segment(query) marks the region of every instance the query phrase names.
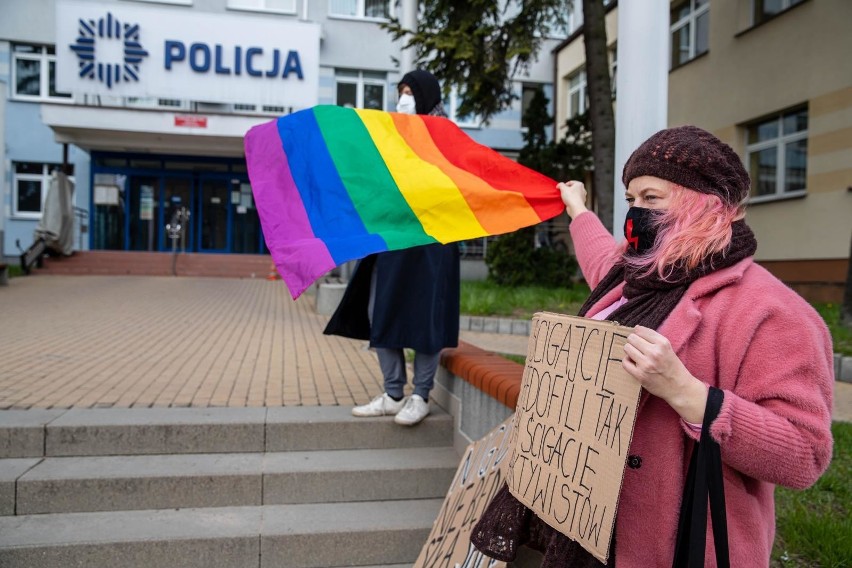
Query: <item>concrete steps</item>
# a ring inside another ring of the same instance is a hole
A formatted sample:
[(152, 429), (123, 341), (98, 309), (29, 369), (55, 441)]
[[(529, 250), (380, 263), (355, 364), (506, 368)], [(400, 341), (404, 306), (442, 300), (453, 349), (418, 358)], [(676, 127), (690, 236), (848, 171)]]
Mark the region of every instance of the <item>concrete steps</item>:
[(452, 447), (452, 418), (438, 409), (424, 422), (413, 428), (398, 427), (388, 418), (353, 418), (348, 407), (300, 407), (296, 408), (136, 409), (0, 411), (0, 566), (144, 566), (265, 567), (410, 566), (425, 541), (459, 461)]
[(140, 568), (278, 567), (315, 568), (392, 564), (412, 565), (440, 508), (442, 499), (425, 500), (189, 509), (179, 510), (157, 510), (22, 516), (0, 518), (0, 566), (63, 568), (68, 566)]
[(386, 499), (389, 494), (396, 499), (423, 499), (443, 497), (459, 462), (456, 453), (450, 448), (398, 449), (379, 450), (343, 450), (303, 452), (92, 457), (43, 459), (16, 480), (15, 514), (25, 515), (48, 513), (258, 505), (369, 501)]

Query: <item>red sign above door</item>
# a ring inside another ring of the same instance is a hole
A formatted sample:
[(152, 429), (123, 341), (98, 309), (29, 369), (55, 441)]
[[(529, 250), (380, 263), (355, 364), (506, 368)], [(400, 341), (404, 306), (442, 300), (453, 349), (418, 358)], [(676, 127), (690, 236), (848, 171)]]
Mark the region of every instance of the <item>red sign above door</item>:
[(207, 116), (189, 115), (174, 115), (174, 126), (179, 127), (188, 127), (207, 128)]

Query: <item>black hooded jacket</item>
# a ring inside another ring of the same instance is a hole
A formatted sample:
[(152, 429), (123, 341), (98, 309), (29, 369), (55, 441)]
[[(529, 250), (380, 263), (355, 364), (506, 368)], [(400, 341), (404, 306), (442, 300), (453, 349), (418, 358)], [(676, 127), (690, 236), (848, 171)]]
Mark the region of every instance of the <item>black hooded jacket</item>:
[[(325, 334), (368, 340), (372, 347), (395, 348), (410, 348), (423, 353), (436, 353), (445, 347), (457, 347), (459, 330), (460, 262), (458, 246), (453, 243), (448, 245), (434, 244), (370, 255), (359, 262), (349, 283), (340, 304), (324, 330)], [(437, 114), (436, 109), (440, 112), (441, 92), (437, 79), (427, 71), (417, 70), (406, 74), (400, 83), (410, 87), (414, 96), (417, 114)], [(368, 311), (371, 279), (374, 270), (376, 279), (376, 294), (371, 326)]]

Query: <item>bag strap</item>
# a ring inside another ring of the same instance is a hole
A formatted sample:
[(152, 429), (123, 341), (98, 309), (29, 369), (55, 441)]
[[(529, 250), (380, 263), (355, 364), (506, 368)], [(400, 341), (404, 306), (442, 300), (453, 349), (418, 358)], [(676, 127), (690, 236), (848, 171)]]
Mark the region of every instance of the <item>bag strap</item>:
[(720, 445), (710, 436), (710, 427), (720, 411), (724, 397), (723, 391), (710, 386), (702, 427), (700, 442), (694, 445), (685, 483), (673, 563), (673, 568), (703, 568), (705, 555), (708, 496), (713, 528), (714, 544), (718, 568), (729, 568), (729, 554)]

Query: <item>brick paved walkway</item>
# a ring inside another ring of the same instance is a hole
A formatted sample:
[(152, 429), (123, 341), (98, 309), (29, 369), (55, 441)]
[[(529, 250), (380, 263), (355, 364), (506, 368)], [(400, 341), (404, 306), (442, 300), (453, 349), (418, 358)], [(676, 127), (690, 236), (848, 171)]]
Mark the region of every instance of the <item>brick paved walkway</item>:
[[(11, 279), (8, 287), (0, 287), (0, 409), (23, 408), (280, 406), (285, 405), (353, 405), (366, 403), (383, 389), (375, 353), (366, 348), (366, 342), (321, 335), (329, 316), (316, 315), (313, 296), (305, 295), (294, 303), (282, 282), (258, 279), (122, 276), (33, 276)], [(527, 337), (463, 331), (461, 339), (496, 353), (525, 354)], [(836, 382), (834, 418), (852, 422), (852, 384)]]
[(315, 314), (313, 297), (305, 296), (293, 302), (282, 282), (246, 279), (94, 276), (38, 276), (12, 279), (8, 287), (0, 288), (0, 408), (199, 406), (355, 405), (363, 403), (382, 390), (376, 358), (363, 342), (321, 335), (328, 317)]

